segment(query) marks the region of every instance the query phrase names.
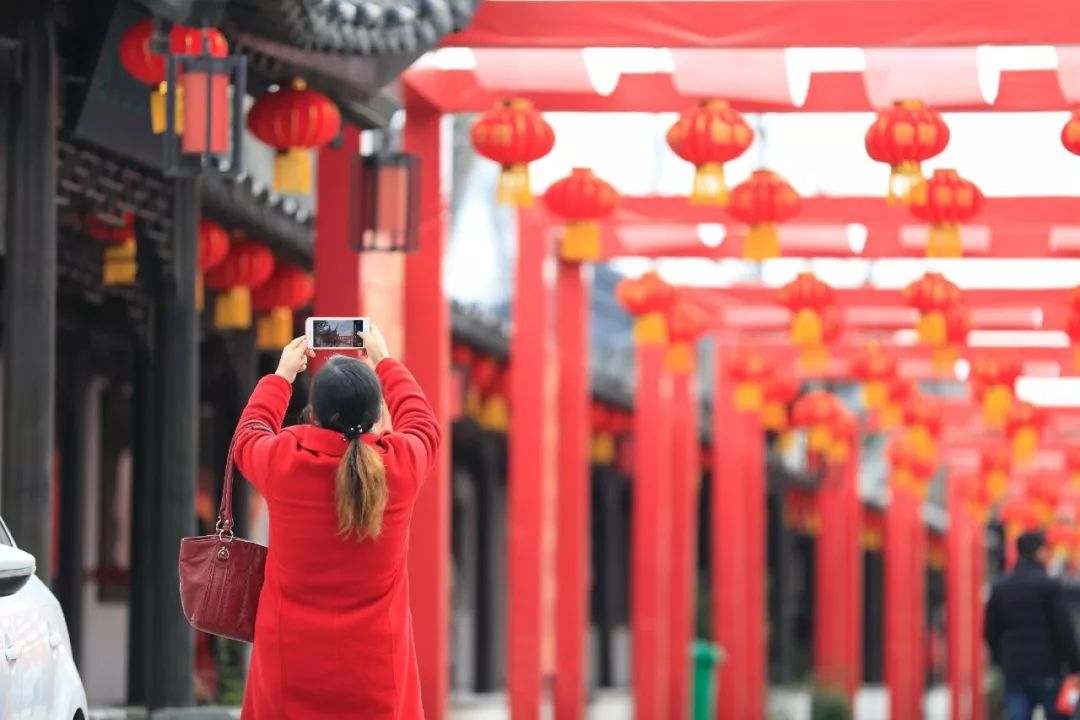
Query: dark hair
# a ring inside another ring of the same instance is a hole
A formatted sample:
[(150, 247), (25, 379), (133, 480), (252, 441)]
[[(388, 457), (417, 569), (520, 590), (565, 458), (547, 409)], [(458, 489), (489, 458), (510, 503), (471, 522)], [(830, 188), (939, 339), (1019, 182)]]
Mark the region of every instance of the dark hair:
[(1045, 544), (1045, 535), (1040, 531), (1030, 531), (1022, 533), (1017, 539), (1016, 544), (1017, 550), (1020, 557), (1030, 560), (1035, 559), (1036, 554)]
[(356, 359), (338, 355), (330, 358), (314, 377), (310, 392), (311, 419), (321, 427), (341, 433), (349, 446), (338, 467), (335, 482), (335, 501), (340, 530), (343, 535), (355, 535), (360, 539), (377, 537), (381, 532), (383, 516), (389, 495), (383, 463), (375, 449), (361, 440), (361, 435), (372, 431), (382, 412), (382, 391), (380, 383), (371, 367)]

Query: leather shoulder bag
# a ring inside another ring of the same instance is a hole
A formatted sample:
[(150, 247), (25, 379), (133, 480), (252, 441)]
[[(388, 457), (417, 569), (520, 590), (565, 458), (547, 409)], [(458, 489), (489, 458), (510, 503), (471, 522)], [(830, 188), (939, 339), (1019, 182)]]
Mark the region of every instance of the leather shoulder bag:
[[(267, 547), (236, 537), (233, 532), (232, 491), (234, 478), (233, 455), (235, 433), (227, 455), (221, 502), (215, 534), (181, 539), (179, 556), (179, 573), (181, 602), (184, 614), (194, 628), (207, 633), (250, 643), (254, 640), (255, 620), (263, 582)], [(264, 422), (253, 421), (239, 427), (251, 427), (273, 431)]]

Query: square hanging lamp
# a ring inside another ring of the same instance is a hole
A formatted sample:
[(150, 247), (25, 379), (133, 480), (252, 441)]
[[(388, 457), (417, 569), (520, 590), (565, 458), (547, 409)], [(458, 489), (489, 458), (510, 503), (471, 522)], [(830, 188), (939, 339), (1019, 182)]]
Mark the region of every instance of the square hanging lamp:
[(419, 224), (420, 162), (417, 156), (405, 153), (379, 153), (370, 155), (355, 155), (351, 170), (351, 186), (354, 200), (350, 208), (350, 244), (356, 251), (410, 252), (418, 248), (419, 240)]

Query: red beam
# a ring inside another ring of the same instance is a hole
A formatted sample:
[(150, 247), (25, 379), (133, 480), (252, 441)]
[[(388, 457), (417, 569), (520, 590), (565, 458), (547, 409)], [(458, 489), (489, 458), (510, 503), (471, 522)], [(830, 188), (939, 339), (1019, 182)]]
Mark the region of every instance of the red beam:
[[(678, 90), (670, 73), (623, 74), (612, 94), (602, 95), (595, 92), (553, 91), (484, 87), (473, 70), (441, 70), (429, 68), (416, 68), (404, 73), (402, 81), (447, 113), (472, 113), (485, 111), (509, 93), (531, 100), (538, 109), (547, 112), (624, 112), (649, 113), (680, 112), (702, 98)], [(733, 107), (744, 113), (829, 112), (873, 112), (861, 71), (812, 73), (807, 97), (802, 105), (727, 97)], [(1063, 96), (1055, 70), (1001, 71), (999, 92), (993, 103), (973, 103), (937, 104), (938, 109), (947, 112), (1024, 112), (1068, 110), (1073, 106)]]
[(901, 3), (876, 0), (849, 0), (843, 3), (827, 0), (733, 0), (724, 2), (593, 0), (565, 2), (513, 1), (483, 2), (467, 30), (446, 37), (443, 46), (548, 48), (617, 47), (893, 47), (998, 44), (1080, 44), (1080, 31), (1071, 5), (1057, 0), (1029, 0), (1021, 5), (1011, 0), (965, 0), (959, 5), (932, 0), (907, 0)]

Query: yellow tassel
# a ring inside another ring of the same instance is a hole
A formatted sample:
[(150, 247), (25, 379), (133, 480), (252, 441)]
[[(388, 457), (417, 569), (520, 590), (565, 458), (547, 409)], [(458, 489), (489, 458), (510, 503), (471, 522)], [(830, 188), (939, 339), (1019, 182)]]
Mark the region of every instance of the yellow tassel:
[(903, 417), (903, 410), (901, 406), (894, 404), (887, 404), (881, 408), (878, 420), (878, 425), (880, 429), (892, 429), (899, 426)]
[(911, 190), (916, 184), (924, 179), (919, 164), (915, 162), (904, 161), (893, 167), (890, 174), (887, 201), (890, 205), (899, 202), (908, 203)]
[(498, 204), (529, 208), (533, 206), (533, 196), (531, 192), (528, 165), (523, 163), (504, 166), (500, 174), (497, 186), (496, 197)]
[(214, 314), (214, 325), (217, 330), (243, 330), (251, 327), (252, 320), (250, 290), (245, 286), (237, 286), (228, 291), (222, 293), (216, 298)]
[(1070, 483), (1073, 489), (1080, 490), (1080, 473), (1072, 473), (1070, 476)]
[(920, 343), (932, 347), (940, 347), (946, 345), (947, 334), (945, 317), (941, 311), (931, 311), (920, 316), (916, 328)]
[(581, 261), (599, 260), (601, 253), (601, 237), (599, 224), (594, 221), (584, 221), (567, 223), (560, 247), (562, 258), (566, 260)]
[(501, 395), (493, 395), (485, 401), (479, 419), (479, 424), (484, 430), (499, 431), (505, 431), (509, 423), (509, 414), (508, 405), (505, 397)]
[(137, 248), (136, 239), (132, 238), (123, 242), (109, 245), (104, 251), (103, 284), (107, 286), (126, 286), (135, 284), (137, 273)]
[(835, 440), (829, 444), (826, 453), (826, 457), (828, 462), (832, 464), (841, 464), (845, 462), (850, 458), (851, 448), (850, 443), (845, 440)]
[(1027, 426), (1023, 426), (1017, 430), (1012, 439), (1013, 457), (1017, 463), (1025, 463), (1029, 462), (1034, 458), (1039, 442), (1039, 434), (1035, 427)]
[(781, 257), (778, 227), (773, 223), (761, 223), (750, 226), (744, 241), (743, 250), (743, 259), (753, 261), (761, 261)]
[(959, 225), (953, 223), (944, 223), (931, 226), (928, 242), (926, 248), (926, 258), (959, 258), (963, 256)]
[(821, 345), (823, 338), (823, 334), (821, 318), (814, 310), (805, 308), (798, 311), (793, 318), (790, 329), (790, 333), (793, 344), (800, 347)]
[[(150, 94), (150, 105), (151, 123), (154, 134), (163, 134), (166, 129), (168, 86), (166, 82), (161, 82)], [(177, 87), (174, 123), (176, 135), (182, 135), (184, 131), (183, 114), (183, 89)]]
[(995, 503), (1003, 499), (1008, 489), (1009, 476), (1001, 470), (992, 470), (987, 473), (985, 480), (987, 493), (992, 503)]
[(753, 382), (741, 382), (736, 385), (734, 399), (736, 408), (741, 411), (747, 412), (756, 411), (762, 408), (763, 398), (762, 388), (760, 384)]
[(796, 436), (792, 431), (784, 431), (777, 440), (777, 446), (781, 453), (789, 453), (795, 448)]
[(474, 420), (478, 421), (481, 415), (483, 407), (483, 402), (479, 391), (475, 387), (471, 387), (467, 390), (464, 401), (463, 410), (465, 416)]
[(932, 364), (935, 371), (939, 373), (952, 373), (959, 358), (959, 350), (956, 346), (946, 345), (948, 346), (935, 348), (932, 351)]
[(272, 309), (270, 313), (259, 318), (257, 328), (257, 344), (260, 350), (279, 350), (290, 343), (293, 338), (293, 314), (290, 309), (282, 307)]
[(665, 357), (665, 365), (668, 370), (673, 373), (683, 375), (689, 374), (693, 370), (695, 355), (695, 348), (691, 343), (679, 342), (671, 345), (667, 350)]
[(690, 202), (694, 204), (710, 204), (724, 206), (728, 205), (729, 193), (725, 179), (723, 163), (707, 163), (697, 167), (695, 172), (693, 188), (690, 197)]
[(1011, 408), (1013, 400), (1013, 392), (1009, 387), (1002, 385), (994, 385), (987, 389), (984, 396), (983, 407), (984, 423), (991, 428), (1000, 428), (1004, 426), (1005, 420)]
[(635, 319), (633, 329), (634, 340), (637, 345), (661, 345), (667, 343), (667, 331), (665, 319), (663, 314), (654, 312), (645, 314)]
[(926, 427), (920, 425), (908, 428), (906, 435), (912, 443), (915, 450), (920, 456), (925, 456), (932, 455), (936, 449), (936, 444)]
[(779, 432), (787, 429), (788, 423), (787, 412), (786, 408), (782, 403), (774, 402), (766, 402), (762, 407), (760, 416), (762, 427), (765, 429)]
[(868, 409), (875, 410), (881, 408), (887, 403), (889, 390), (888, 386), (884, 381), (878, 380), (870, 380), (863, 384), (863, 398), (864, 404)]
[(274, 189), (281, 193), (303, 195), (310, 194), (312, 189), (312, 167), (311, 152), (304, 148), (292, 148), (276, 155), (274, 165)]
[(833, 439), (831, 431), (827, 426), (821, 425), (810, 426), (807, 436), (808, 451), (821, 453), (827, 451)]
[(197, 311), (202, 312), (205, 307), (205, 284), (203, 274), (201, 271), (196, 271), (195, 298), (196, 307)]
[(808, 375), (819, 375), (824, 373), (828, 370), (829, 354), (828, 349), (823, 345), (817, 345), (802, 348), (800, 356), (800, 363), (802, 372)]
[(593, 463), (597, 465), (609, 465), (613, 463), (616, 457), (616, 444), (613, 435), (606, 433), (596, 435), (592, 438), (590, 455)]

